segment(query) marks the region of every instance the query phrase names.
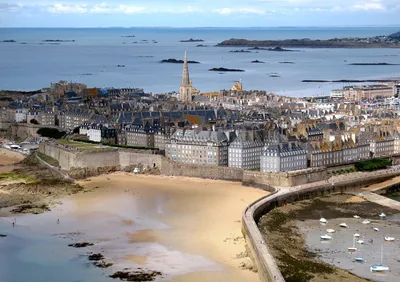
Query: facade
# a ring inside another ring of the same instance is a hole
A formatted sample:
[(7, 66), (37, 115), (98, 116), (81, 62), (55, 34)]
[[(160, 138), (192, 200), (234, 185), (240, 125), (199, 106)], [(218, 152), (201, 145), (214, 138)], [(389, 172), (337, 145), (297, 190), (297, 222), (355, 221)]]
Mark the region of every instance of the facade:
[(74, 109), (70, 110), (60, 114), (59, 118), (60, 122), (59, 126), (64, 129), (73, 129), (77, 127), (79, 127), (83, 124), (89, 122), (94, 113), (90, 110)]
[(147, 147), (154, 148), (154, 142), (155, 128), (148, 126), (143, 127), (143, 126), (132, 125), (127, 127), (126, 128), (125, 132), (126, 136), (126, 145), (129, 146)]
[(260, 135), (258, 131), (250, 131), (246, 130), (244, 131), (238, 132), (236, 137), (230, 144), (228, 150), (228, 166), (231, 167), (249, 169), (260, 169), (260, 160), (263, 150), (264, 144)]
[(94, 124), (90, 126), (89, 126), (87, 135), (90, 141), (98, 142), (113, 143), (117, 143), (115, 142), (116, 136), (116, 132), (115, 128), (107, 125), (98, 124)]
[(26, 122), (29, 124), (31, 120), (35, 120), (39, 123), (38, 124), (46, 126), (55, 126), (56, 116), (53, 112), (49, 111), (48, 112), (34, 111), (29, 111), (26, 116)]
[(274, 145), (269, 145), (266, 149), (261, 157), (261, 161), (260, 166), (262, 172), (274, 172), (291, 171), (305, 169), (307, 168), (307, 155), (306, 151), (294, 143), (282, 143)]
[(188, 129), (177, 129), (174, 134), (172, 134), (170, 139), (166, 143), (165, 156), (175, 162), (193, 164), (199, 164), (217, 166), (228, 166), (228, 141), (226, 135), (220, 131), (211, 131)]
[(344, 87), (344, 97), (345, 99), (354, 100), (366, 99), (385, 98), (393, 97), (395, 93), (394, 87), (387, 85), (369, 85), (365, 86), (348, 86)]
[(375, 158), (386, 157), (392, 156), (394, 152), (394, 138), (390, 137), (381, 138), (383, 137), (379, 138), (370, 143), (370, 150), (373, 154), (374, 159)]
[(344, 90), (342, 89), (334, 89), (330, 91), (330, 94), (331, 98), (343, 98), (344, 96)]

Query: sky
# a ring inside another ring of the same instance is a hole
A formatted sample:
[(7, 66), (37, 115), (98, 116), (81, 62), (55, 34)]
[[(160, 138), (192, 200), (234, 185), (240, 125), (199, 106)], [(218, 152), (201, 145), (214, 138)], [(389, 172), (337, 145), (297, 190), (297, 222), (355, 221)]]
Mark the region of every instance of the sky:
[(262, 27), (285, 26), (400, 26), (400, 0), (110, 0), (106, 1), (80, 0), (51, 1), (45, 0), (0, 0), (0, 27), (139, 27), (146, 26), (153, 27), (157, 26), (184, 27)]

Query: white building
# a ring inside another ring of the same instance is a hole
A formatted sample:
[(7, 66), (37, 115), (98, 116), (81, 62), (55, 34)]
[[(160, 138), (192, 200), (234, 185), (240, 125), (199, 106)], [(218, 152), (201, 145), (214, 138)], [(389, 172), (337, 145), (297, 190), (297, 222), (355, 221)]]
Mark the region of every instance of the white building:
[(18, 122), (23, 122), (27, 120), (27, 115), (29, 110), (26, 108), (22, 108), (20, 109), (16, 109), (15, 112), (15, 121)]
[(344, 96), (344, 90), (342, 89), (334, 89), (330, 91), (330, 94), (331, 98), (343, 98)]

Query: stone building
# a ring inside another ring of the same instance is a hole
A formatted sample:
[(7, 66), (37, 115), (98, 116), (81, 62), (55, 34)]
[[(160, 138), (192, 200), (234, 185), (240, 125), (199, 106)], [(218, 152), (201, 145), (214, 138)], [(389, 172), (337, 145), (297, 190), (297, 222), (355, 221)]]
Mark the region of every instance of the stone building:
[(197, 89), (192, 86), (192, 80), (190, 79), (188, 65), (187, 57), (187, 53), (185, 51), (184, 60), (183, 70), (182, 77), (182, 82), (180, 86), (179, 93), (179, 100), (184, 103), (191, 103), (193, 100), (193, 96), (197, 95), (200, 93)]
[(77, 108), (78, 109), (73, 109), (62, 112), (59, 116), (60, 127), (63, 129), (73, 129), (77, 127), (79, 127), (83, 124), (89, 122), (94, 113), (92, 110), (79, 109)]
[(228, 141), (226, 135), (221, 131), (202, 130), (192, 129), (177, 129), (171, 136), (171, 137), (166, 143), (165, 153), (168, 158), (179, 163), (198, 164), (217, 166), (228, 166)]
[(147, 123), (145, 126), (137, 125), (133, 125), (127, 126), (125, 130), (126, 134), (126, 146), (145, 147), (154, 148), (155, 146), (155, 133), (158, 128), (152, 126)]
[(115, 127), (105, 124), (106, 125), (100, 124), (92, 124), (88, 129), (87, 135), (90, 141), (108, 143), (116, 144), (116, 131)]
[(266, 149), (261, 157), (260, 170), (263, 172), (272, 172), (291, 171), (305, 169), (307, 168), (307, 152), (295, 143), (287, 142), (289, 143), (284, 143), (269, 145)]
[(248, 130), (244, 130), (237, 132), (236, 136), (230, 144), (228, 150), (228, 166), (231, 167), (249, 169), (260, 169), (260, 160), (264, 145), (264, 143), (258, 131)]
[(38, 124), (46, 126), (55, 126), (56, 116), (54, 112), (50, 111), (29, 111), (27, 115), (27, 116), (26, 120), (28, 124), (31, 123), (32, 120), (36, 120), (38, 123)]

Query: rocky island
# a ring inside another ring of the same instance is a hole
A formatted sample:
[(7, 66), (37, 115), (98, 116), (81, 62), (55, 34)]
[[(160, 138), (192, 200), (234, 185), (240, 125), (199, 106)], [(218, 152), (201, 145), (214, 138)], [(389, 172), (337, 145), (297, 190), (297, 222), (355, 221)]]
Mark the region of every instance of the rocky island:
[(255, 60), (253, 61), (250, 62), (252, 63), (265, 63), (263, 61)]
[[(171, 58), (169, 59), (164, 59), (159, 62), (162, 63), (170, 63), (183, 64), (184, 62), (183, 60), (179, 60)], [(201, 62), (195, 61), (190, 61), (189, 59), (188, 63), (191, 64), (198, 64)]]
[(16, 41), (14, 40), (4, 40), (0, 42), (7, 43), (16, 43)]
[(207, 45), (199, 44), (197, 45), (195, 46), (197, 47), (210, 47)]
[(244, 50), (243, 49), (239, 50), (232, 50), (228, 52), (235, 53), (250, 53), (252, 52), (248, 50)]
[(184, 43), (191, 42), (204, 42), (204, 40), (200, 39), (195, 39), (191, 38), (187, 40), (181, 40), (178, 42), (186, 42)]
[(137, 37), (134, 35), (129, 35), (125, 36), (121, 36), (121, 37), (130, 38)]
[(221, 67), (219, 68), (212, 68), (208, 70), (210, 71), (225, 72), (244, 72), (244, 70), (240, 69), (232, 69)]
[(43, 42), (54, 42), (58, 43), (63, 42), (75, 42), (75, 40), (61, 40), (57, 39), (55, 40), (43, 40)]
[(237, 39), (233, 38), (217, 44), (218, 47), (269, 47), (273, 48), (277, 46), (288, 48), (400, 48), (400, 32), (385, 36), (379, 36), (362, 38), (358, 37), (338, 38), (334, 38), (326, 40), (312, 39), (307, 38), (301, 39), (270, 40), (257, 40)]
[(295, 50), (283, 49), (283, 48), (278, 46), (278, 47), (271, 48), (267, 48), (257, 47), (249, 48), (249, 50), (263, 50), (268, 51), (285, 52), (294, 52), (299, 50)]
[(398, 65), (400, 64), (386, 63), (351, 63), (347, 65), (362, 66), (387, 66), (394, 65)]

